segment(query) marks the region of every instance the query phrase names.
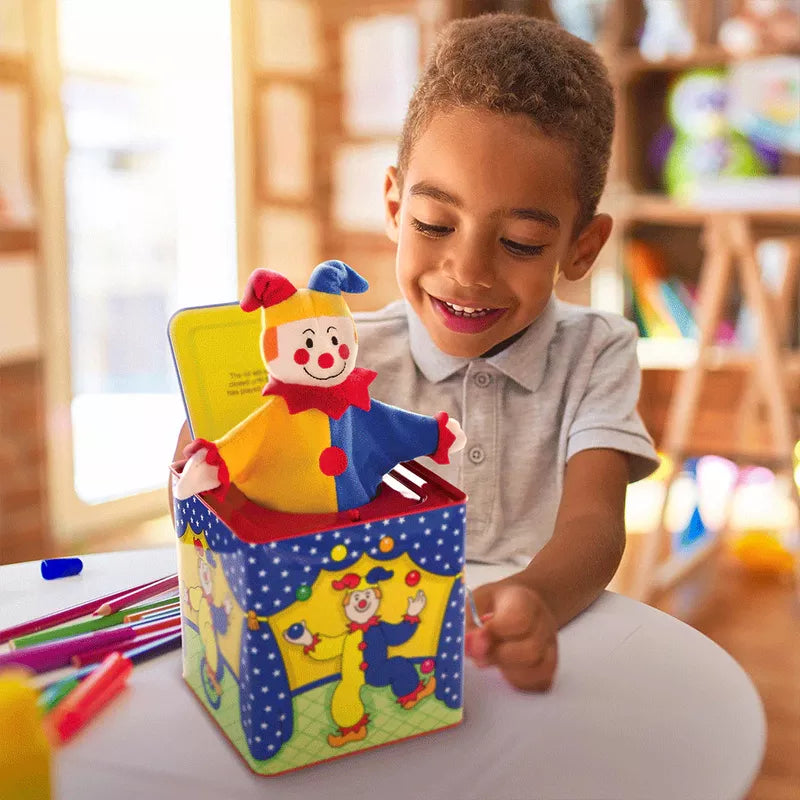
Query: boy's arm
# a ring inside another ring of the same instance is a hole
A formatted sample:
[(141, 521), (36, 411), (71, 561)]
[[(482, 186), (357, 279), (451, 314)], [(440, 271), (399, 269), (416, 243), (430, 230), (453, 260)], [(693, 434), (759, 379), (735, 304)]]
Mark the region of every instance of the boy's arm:
[(490, 615), (483, 628), (469, 630), (466, 650), (479, 666), (497, 665), (512, 685), (529, 690), (547, 690), (552, 683), (557, 661), (556, 632), (597, 598), (614, 575), (623, 553), (625, 544), (624, 505), (628, 474), (628, 455), (609, 449), (589, 449), (575, 454), (567, 463), (562, 497), (552, 538), (525, 569), (498, 582), (479, 587), (474, 593), (480, 616)]

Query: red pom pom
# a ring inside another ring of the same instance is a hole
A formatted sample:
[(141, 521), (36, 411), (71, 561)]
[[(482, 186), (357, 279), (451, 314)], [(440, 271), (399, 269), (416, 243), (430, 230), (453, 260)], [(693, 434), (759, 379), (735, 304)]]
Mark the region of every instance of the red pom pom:
[(332, 446), (322, 451), (319, 458), (319, 463), (320, 469), (324, 475), (335, 477), (342, 474), (346, 470), (348, 463), (347, 454), (340, 448)]

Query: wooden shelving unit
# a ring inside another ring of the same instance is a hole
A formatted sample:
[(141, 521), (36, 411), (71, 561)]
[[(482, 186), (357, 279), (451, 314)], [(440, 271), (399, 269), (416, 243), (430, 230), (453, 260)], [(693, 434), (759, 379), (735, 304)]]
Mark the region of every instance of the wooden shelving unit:
[[(674, 79), (689, 69), (724, 68), (736, 62), (715, 40), (722, 19), (719, 3), (686, 3), (697, 44), (691, 56), (650, 62), (639, 53), (636, 40), (645, 20), (645, 6), (640, 0), (614, 0), (609, 9), (607, 26), (599, 46), (609, 67), (618, 95), (617, 135), (609, 184), (610, 209), (619, 223), (611, 245), (619, 282), (623, 283), (625, 243), (635, 237), (661, 246), (671, 271), (699, 286), (698, 315), (699, 339), (641, 339), (638, 352), (644, 370), (674, 371), (673, 391), (659, 444), (677, 470), (696, 447), (695, 424), (703, 403), (703, 386), (710, 373), (730, 373), (744, 390), (727, 398), (734, 422), (718, 451), (735, 460), (764, 463), (777, 470), (791, 470), (791, 447), (800, 434), (791, 389), (800, 379), (800, 353), (789, 349), (791, 340), (776, 322), (779, 299), (770, 295), (762, 281), (754, 247), (761, 237), (795, 234), (800, 230), (800, 197), (796, 207), (736, 207), (735, 199), (724, 209), (680, 204), (661, 190), (660, 178), (648, 162), (648, 149), (667, 121), (666, 98)], [(710, 553), (699, 554), (693, 561), (678, 563), (670, 557), (670, 538), (662, 526), (648, 539), (634, 592), (648, 600), (682, 578)], [(757, 317), (758, 338), (753, 352), (747, 352), (715, 343), (716, 327), (732, 294), (742, 299)], [(786, 158), (780, 174), (797, 175), (800, 171), (796, 159)], [(762, 417), (758, 436), (742, 432), (754, 419)], [(797, 55), (771, 51), (758, 56)], [(625, 296), (621, 284), (611, 296)]]

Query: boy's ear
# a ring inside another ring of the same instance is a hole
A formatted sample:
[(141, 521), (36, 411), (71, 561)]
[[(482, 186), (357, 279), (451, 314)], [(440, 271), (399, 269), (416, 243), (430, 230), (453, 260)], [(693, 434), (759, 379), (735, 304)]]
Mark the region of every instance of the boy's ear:
[(571, 256), (562, 265), (561, 271), (567, 280), (574, 281), (581, 279), (589, 271), (603, 246), (609, 238), (613, 225), (613, 221), (609, 214), (596, 214), (589, 223), (584, 227), (571, 249)]
[(400, 214), (400, 184), (396, 167), (391, 166), (386, 170), (384, 184), (385, 230), (388, 237), (392, 242), (397, 243), (399, 234)]

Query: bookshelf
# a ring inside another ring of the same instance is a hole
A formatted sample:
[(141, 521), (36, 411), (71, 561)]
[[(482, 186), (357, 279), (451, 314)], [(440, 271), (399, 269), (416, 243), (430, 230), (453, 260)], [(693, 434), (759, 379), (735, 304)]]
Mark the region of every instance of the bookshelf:
[[(690, 55), (648, 62), (638, 50), (637, 39), (646, 19), (645, 4), (637, 0), (611, 0), (599, 48), (607, 61), (618, 96), (617, 134), (607, 197), (608, 209), (617, 219), (617, 229), (608, 254), (617, 283), (604, 276), (605, 295), (599, 296), (599, 304), (632, 316), (632, 294), (626, 281), (628, 244), (640, 240), (661, 249), (668, 277), (698, 286), (694, 314), (698, 330), (695, 338), (640, 338), (639, 358), (645, 373), (644, 387), (660, 385), (647, 372), (670, 374), (671, 397), (666, 406), (662, 429), (655, 433), (659, 446), (678, 470), (684, 458), (696, 454), (703, 432), (697, 424), (710, 387), (738, 387), (723, 398), (731, 425), (717, 432), (714, 451), (740, 462), (765, 464), (778, 471), (791, 472), (793, 444), (800, 435), (793, 388), (800, 384), (800, 360), (791, 321), (797, 329), (797, 251), (788, 249), (786, 276), (780, 289), (771, 292), (762, 276), (756, 248), (763, 239), (795, 240), (800, 229), (800, 191), (786, 180), (800, 176), (800, 157), (783, 153), (777, 170), (790, 194), (775, 190), (766, 202), (755, 201), (756, 192), (739, 191), (731, 200), (702, 206), (676, 201), (662, 188), (659, 170), (652, 164), (653, 144), (668, 122), (667, 97), (676, 79), (689, 70), (731, 68), (739, 62), (717, 43), (717, 34), (727, 15), (741, 11), (743, 3), (684, 3), (688, 26), (697, 41)], [(680, 580), (713, 552), (713, 548), (680, 565), (670, 557), (670, 539), (663, 525), (647, 539), (633, 592), (647, 600)], [(720, 320), (734, 321), (739, 307), (746, 306), (755, 318), (755, 338), (743, 348), (734, 338), (724, 343), (718, 339)], [(751, 57), (798, 56), (800, 48), (796, 43), (782, 50), (770, 46)]]

